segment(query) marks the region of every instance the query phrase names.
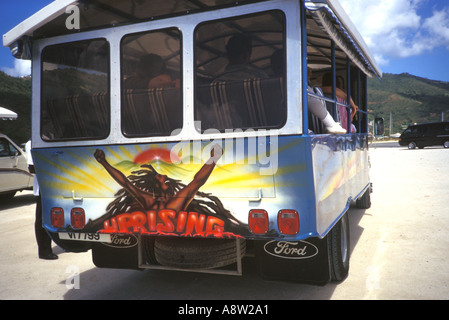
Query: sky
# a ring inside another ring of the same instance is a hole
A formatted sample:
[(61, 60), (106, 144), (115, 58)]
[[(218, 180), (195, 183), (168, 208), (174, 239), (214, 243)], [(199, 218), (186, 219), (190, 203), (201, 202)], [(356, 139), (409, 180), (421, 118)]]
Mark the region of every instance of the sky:
[[(339, 0), (368, 45), (380, 68), (385, 73), (407, 73), (432, 80), (449, 81), (449, 0)], [(3, 35), (15, 26), (51, 2), (53, 0), (0, 0), (0, 33)], [(12, 76), (24, 76), (30, 74), (30, 62), (14, 59), (7, 48), (2, 45), (0, 49), (0, 70)]]

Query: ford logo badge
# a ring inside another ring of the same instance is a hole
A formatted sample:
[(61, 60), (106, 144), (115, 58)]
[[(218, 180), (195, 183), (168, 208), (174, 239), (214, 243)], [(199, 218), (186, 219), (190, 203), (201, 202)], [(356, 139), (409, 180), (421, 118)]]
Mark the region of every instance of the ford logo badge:
[(309, 242), (305, 241), (297, 241), (293, 242), (287, 241), (269, 241), (264, 246), (264, 251), (271, 255), (279, 258), (288, 259), (306, 259), (311, 258), (318, 254), (318, 248), (314, 245)]
[(111, 234), (111, 242), (109, 243), (103, 243), (104, 245), (117, 248), (129, 248), (134, 246), (137, 245), (138, 241), (136, 237), (132, 234)]

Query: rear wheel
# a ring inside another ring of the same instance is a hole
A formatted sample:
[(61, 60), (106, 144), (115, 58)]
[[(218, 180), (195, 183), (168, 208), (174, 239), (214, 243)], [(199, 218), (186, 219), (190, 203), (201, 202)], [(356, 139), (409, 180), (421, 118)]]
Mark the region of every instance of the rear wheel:
[(445, 141), (443, 144), (444, 148), (449, 148), (449, 141)]
[(408, 149), (415, 149), (417, 147), (416, 143), (412, 141), (412, 143), (411, 141), (408, 145)]
[(347, 212), (342, 217), (329, 233), (328, 238), (328, 250), (329, 258), (331, 269), (331, 277), (332, 281), (343, 281), (348, 275), (349, 270), (350, 250), (350, 241), (349, 220)]
[(371, 188), (370, 186), (360, 198), (356, 200), (356, 207), (359, 209), (367, 209), (371, 207), (371, 203), (370, 196), (371, 192)]
[(145, 262), (151, 265), (158, 265), (157, 259), (156, 259), (154, 250), (155, 238), (154, 236), (148, 236), (142, 235), (141, 238), (142, 251), (144, 254), (144, 258)]

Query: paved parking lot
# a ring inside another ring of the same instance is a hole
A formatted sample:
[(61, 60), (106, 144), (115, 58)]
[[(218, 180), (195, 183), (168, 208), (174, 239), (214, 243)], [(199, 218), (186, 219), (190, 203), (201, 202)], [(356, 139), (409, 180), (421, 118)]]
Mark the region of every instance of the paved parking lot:
[(371, 175), (374, 188), (371, 208), (366, 210), (350, 209), (352, 258), (349, 277), (340, 284), (332, 283), (323, 287), (289, 283), (265, 281), (259, 278), (253, 260), (245, 259), (242, 277), (152, 270), (137, 271), (96, 268), (91, 261), (90, 253), (65, 253), (55, 245), (54, 250), (60, 257), (55, 261), (45, 261), (37, 259), (37, 249), (33, 228), (35, 203), (31, 192), (21, 192), (10, 202), (0, 204), (0, 241), (1, 245), (0, 270), (0, 299), (256, 299), (279, 299), (286, 300), (309, 299), (449, 299), (449, 293), (449, 212), (447, 206), (449, 202), (449, 150), (441, 148), (428, 148), (421, 150), (408, 150), (396, 147), (382, 148), (371, 148)]

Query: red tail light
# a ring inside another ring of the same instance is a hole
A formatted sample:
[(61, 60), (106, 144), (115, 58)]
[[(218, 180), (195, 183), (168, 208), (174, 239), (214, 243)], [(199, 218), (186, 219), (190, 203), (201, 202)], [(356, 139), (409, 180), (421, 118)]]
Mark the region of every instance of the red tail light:
[(64, 226), (65, 221), (64, 220), (64, 211), (62, 208), (54, 207), (56, 208), (52, 208), (50, 213), (51, 221), (52, 226), (56, 228), (63, 228)]
[(268, 214), (265, 210), (261, 209), (252, 209), (249, 213), (249, 218), (248, 220), (250, 231), (255, 234), (264, 234), (268, 232), (269, 225)]
[(283, 234), (290, 235), (294, 235), (298, 233), (299, 231), (299, 217), (298, 213), (294, 210), (280, 210), (278, 214), (278, 227), (281, 233)]
[(71, 211), (71, 223), (72, 227), (76, 229), (80, 229), (84, 228), (85, 224), (85, 211), (81, 208), (73, 208)]

